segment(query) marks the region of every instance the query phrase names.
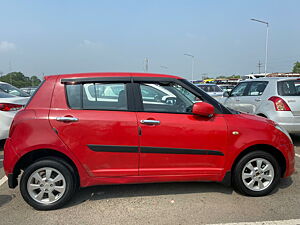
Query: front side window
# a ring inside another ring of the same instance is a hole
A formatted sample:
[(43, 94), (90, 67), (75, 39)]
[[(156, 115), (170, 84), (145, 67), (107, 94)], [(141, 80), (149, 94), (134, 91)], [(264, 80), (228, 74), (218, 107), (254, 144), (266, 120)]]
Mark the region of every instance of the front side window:
[(140, 86), (142, 98), (143, 103), (144, 111), (151, 112), (155, 112), (178, 113), (191, 113), (193, 105), (199, 98), (181, 86), (177, 84), (173, 83), (166, 84), (154, 83), (141, 83)]
[(246, 81), (245, 83), (241, 83), (233, 89), (231, 93), (230, 92), (230, 96), (234, 97), (239, 96), (243, 96), (247, 86), (248, 86), (248, 84)]
[(256, 82), (252, 82), (248, 92), (247, 95), (250, 96), (258, 96), (262, 95), (268, 83), (267, 81), (258, 81)]
[(282, 81), (278, 82), (278, 94), (282, 96), (300, 96), (300, 80), (289, 80), (287, 81)]
[(87, 84), (68, 85), (66, 86), (68, 101), (70, 107), (76, 109), (83, 109), (106, 110), (127, 110), (127, 100), (125, 84), (115, 83), (85, 83)]

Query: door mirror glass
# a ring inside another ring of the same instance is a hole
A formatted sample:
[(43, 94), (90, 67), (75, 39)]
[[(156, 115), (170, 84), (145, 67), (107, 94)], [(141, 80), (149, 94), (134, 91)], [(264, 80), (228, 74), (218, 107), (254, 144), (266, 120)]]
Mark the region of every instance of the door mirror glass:
[(230, 92), (226, 91), (223, 93), (223, 97), (229, 97), (230, 96)]
[(208, 117), (212, 117), (214, 114), (215, 109), (214, 108), (212, 105), (205, 102), (198, 102), (194, 104), (192, 109), (192, 113), (196, 115)]

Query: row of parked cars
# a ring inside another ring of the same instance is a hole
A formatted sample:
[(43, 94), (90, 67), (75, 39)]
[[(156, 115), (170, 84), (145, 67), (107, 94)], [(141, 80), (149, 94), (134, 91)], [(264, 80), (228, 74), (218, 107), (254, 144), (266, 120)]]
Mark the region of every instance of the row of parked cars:
[[(246, 80), (235, 86), (221, 86), (214, 84), (195, 84), (197, 86), (224, 105), (232, 109), (243, 112), (257, 115), (268, 118), (276, 122), (286, 129), (290, 133), (300, 133), (300, 78), (276, 77), (270, 78), (262, 78)], [(7, 83), (0, 82), (0, 113), (1, 117), (0, 140), (7, 138), (11, 122), (16, 112), (24, 106), (30, 97), (38, 87), (29, 87), (19, 89)], [(155, 85), (144, 86), (142, 91), (148, 99), (153, 99), (159, 104), (166, 99), (170, 102), (175, 100), (175, 96), (167, 90)], [(115, 86), (115, 92), (117, 92), (119, 87)], [(92, 97), (92, 90), (88, 96)], [(113, 91), (113, 90), (105, 90), (108, 91)]]

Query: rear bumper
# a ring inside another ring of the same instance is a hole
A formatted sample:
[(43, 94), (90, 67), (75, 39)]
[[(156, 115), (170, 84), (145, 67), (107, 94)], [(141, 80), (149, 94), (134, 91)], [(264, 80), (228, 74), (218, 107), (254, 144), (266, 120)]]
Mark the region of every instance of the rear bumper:
[(16, 112), (15, 111), (11, 112), (6, 112), (0, 111), (1, 124), (0, 129), (0, 140), (5, 139), (8, 137), (10, 127), (13, 119), (16, 114)]
[(273, 113), (268, 116), (269, 118), (270, 119), (276, 122), (281, 126), (283, 127), (290, 133), (300, 134), (300, 116), (295, 116), (289, 111), (284, 111), (280, 112), (278, 111)]
[(4, 170), (7, 176), (14, 173), (14, 168), (19, 158), (19, 157), (15, 151), (15, 150), (11, 142), (11, 140), (12, 139), (8, 138), (5, 143), (4, 150), (4, 159), (3, 164)]

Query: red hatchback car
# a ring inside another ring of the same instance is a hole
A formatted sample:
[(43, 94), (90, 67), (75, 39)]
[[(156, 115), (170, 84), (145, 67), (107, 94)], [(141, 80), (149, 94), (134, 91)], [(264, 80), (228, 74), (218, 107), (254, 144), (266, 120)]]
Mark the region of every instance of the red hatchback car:
[(290, 176), (294, 170), (294, 149), (291, 139), (284, 129), (268, 119), (231, 110), (225, 107), (197, 87), (180, 77), (156, 74), (118, 73), (88, 73), (51, 76), (46, 77), (44, 81), (24, 109), (17, 114), (11, 126), (9, 137), (6, 142), (4, 152), (4, 168), (8, 178), (9, 188), (15, 188), (18, 184), (18, 176), (23, 171), (20, 181), (21, 193), (26, 202), (36, 209), (45, 210), (60, 208), (72, 197), (77, 188), (95, 185), (138, 183), (188, 181), (213, 181), (231, 184), (241, 193), (252, 196), (263, 196), (275, 189), (281, 177)]

